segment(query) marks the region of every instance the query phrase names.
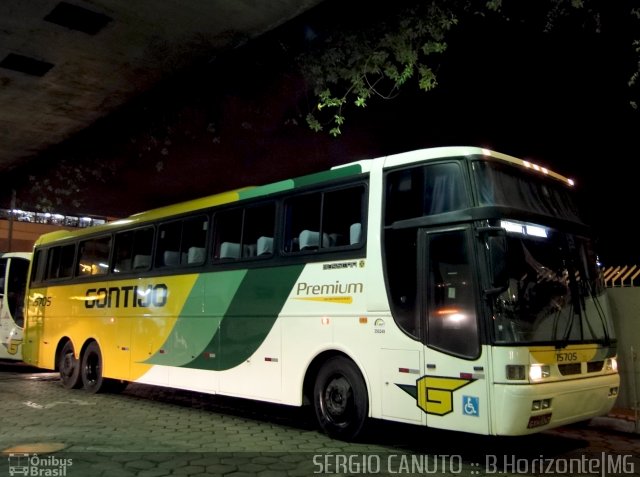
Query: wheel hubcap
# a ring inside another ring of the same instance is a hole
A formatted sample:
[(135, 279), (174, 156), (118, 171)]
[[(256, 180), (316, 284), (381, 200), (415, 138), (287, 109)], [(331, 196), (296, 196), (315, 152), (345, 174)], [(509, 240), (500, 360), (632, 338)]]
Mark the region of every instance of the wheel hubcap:
[(338, 423), (342, 423), (348, 420), (350, 407), (351, 388), (348, 382), (343, 376), (332, 380), (326, 387), (324, 395), (324, 400), (328, 417), (333, 421)]
[(64, 357), (61, 364), (60, 371), (63, 376), (68, 377), (72, 375), (75, 367), (75, 360), (72, 353), (67, 353)]
[(85, 372), (88, 382), (94, 383), (96, 382), (99, 370), (99, 366), (97, 356), (92, 354), (93, 355), (88, 356)]

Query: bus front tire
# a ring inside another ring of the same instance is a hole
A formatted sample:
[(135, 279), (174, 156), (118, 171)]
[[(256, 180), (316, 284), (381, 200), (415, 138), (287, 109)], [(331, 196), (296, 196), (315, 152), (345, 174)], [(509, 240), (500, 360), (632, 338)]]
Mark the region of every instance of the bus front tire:
[(75, 358), (74, 348), (71, 341), (67, 341), (60, 352), (58, 364), (58, 368), (62, 384), (65, 388), (70, 389), (79, 388), (82, 383), (80, 376), (80, 364), (79, 360)]
[(102, 374), (102, 358), (100, 349), (98, 344), (94, 341), (89, 344), (85, 350), (82, 357), (81, 372), (83, 388), (90, 393), (97, 393), (104, 389), (103, 388), (104, 381)]
[(368, 398), (366, 386), (363, 378), (357, 367), (352, 361), (342, 357), (335, 357), (330, 359), (322, 366), (316, 378), (314, 389), (314, 407), (319, 424), (323, 431), (331, 437), (343, 440), (350, 440), (356, 437), (362, 429), (368, 414)]

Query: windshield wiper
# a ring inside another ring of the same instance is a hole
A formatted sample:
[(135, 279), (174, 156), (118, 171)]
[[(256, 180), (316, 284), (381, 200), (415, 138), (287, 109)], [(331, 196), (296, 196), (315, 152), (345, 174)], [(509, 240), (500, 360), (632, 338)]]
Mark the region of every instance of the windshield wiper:
[(588, 317), (586, 313), (586, 306), (585, 309), (585, 321), (593, 338), (594, 338), (596, 342), (601, 342), (605, 346), (609, 346), (611, 342), (607, 324), (605, 318), (605, 313), (603, 308), (588, 279), (587, 278), (585, 287), (586, 287), (589, 295), (593, 301), (597, 314), (602, 326), (604, 335), (603, 339), (598, 339), (596, 334), (592, 327)]

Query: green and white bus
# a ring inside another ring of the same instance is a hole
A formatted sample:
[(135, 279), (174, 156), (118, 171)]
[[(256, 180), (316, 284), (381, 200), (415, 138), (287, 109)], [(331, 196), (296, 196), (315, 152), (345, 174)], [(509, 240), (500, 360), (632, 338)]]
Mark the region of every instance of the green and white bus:
[(0, 359), (21, 360), (22, 356), (25, 293), (31, 253), (13, 252), (0, 253)]
[(48, 234), (37, 240), (30, 278), (24, 360), (35, 366), (59, 370), (64, 386), (94, 392), (136, 382), (299, 406), (313, 404), (321, 428), (331, 436), (349, 440), (359, 433), (368, 417), (482, 434), (519, 436), (605, 414), (612, 408), (619, 388), (614, 332), (589, 232), (577, 213), (572, 197), (572, 181), (544, 168), (507, 155), (475, 147), (448, 147), (419, 150), (340, 166), (324, 172), (252, 188), (241, 189), (146, 212), (94, 228)]

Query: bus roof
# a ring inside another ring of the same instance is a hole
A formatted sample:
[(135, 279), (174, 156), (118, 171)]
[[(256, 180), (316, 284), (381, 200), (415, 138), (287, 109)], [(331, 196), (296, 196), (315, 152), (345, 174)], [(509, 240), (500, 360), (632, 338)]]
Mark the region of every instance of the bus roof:
[(0, 257), (3, 258), (21, 258), (29, 260), (33, 257), (31, 252), (0, 252)]
[(260, 186), (247, 187), (216, 194), (134, 214), (126, 218), (120, 219), (101, 225), (75, 230), (62, 230), (44, 234), (37, 239), (36, 245), (55, 242), (69, 238), (115, 230), (124, 225), (143, 224), (151, 221), (198, 210), (204, 210), (214, 206), (221, 205), (251, 198), (265, 197), (271, 194), (350, 176), (362, 173), (362, 167), (357, 164), (350, 164), (341, 167)]
[(214, 206), (221, 205), (251, 198), (265, 197), (271, 194), (337, 179), (352, 176), (369, 171), (376, 162), (381, 162), (383, 169), (400, 165), (451, 157), (483, 156), (493, 158), (525, 168), (534, 170), (573, 186), (572, 180), (538, 165), (518, 158), (484, 148), (464, 146), (451, 146), (421, 149), (374, 159), (366, 159), (336, 166), (328, 170), (259, 186), (246, 187), (142, 212), (105, 224), (72, 231), (64, 230), (44, 234), (36, 241), (36, 245), (54, 242), (72, 237), (111, 231), (119, 228), (123, 225), (143, 224), (151, 221), (192, 211), (204, 210)]
[(464, 146), (454, 146), (452, 147), (440, 147), (418, 150), (387, 156), (384, 162), (384, 167), (387, 168), (423, 161), (452, 157), (483, 156), (535, 171), (553, 178), (562, 182), (566, 185), (573, 186), (574, 181), (555, 172), (531, 162), (512, 156), (484, 148)]

